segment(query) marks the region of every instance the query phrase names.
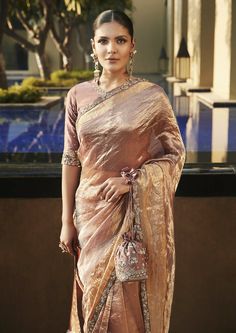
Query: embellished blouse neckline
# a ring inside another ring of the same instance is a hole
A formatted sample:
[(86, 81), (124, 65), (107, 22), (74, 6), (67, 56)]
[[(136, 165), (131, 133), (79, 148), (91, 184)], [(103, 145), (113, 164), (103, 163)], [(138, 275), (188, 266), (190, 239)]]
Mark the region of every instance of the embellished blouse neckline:
[(126, 80), (120, 85), (112, 89), (107, 91), (103, 89), (97, 84), (95, 80), (93, 80), (89, 81), (94, 88), (97, 92), (99, 96), (105, 99), (110, 97), (121, 91), (128, 89), (131, 86), (141, 81), (146, 81), (145, 79), (136, 77), (131, 77)]
[[(140, 82), (148, 81), (146, 79), (142, 78), (135, 77), (131, 77), (130, 79), (126, 81), (121, 85), (110, 90), (106, 92), (102, 93), (97, 90), (98, 86), (95, 80), (88, 81), (91, 85), (97, 92), (98, 96), (93, 102), (86, 105), (80, 108), (80, 114), (82, 115), (89, 111), (90, 110), (95, 107), (102, 102), (110, 98), (116, 94), (123, 91), (128, 89), (130, 87)], [(79, 116), (76, 121), (76, 124), (79, 119)]]

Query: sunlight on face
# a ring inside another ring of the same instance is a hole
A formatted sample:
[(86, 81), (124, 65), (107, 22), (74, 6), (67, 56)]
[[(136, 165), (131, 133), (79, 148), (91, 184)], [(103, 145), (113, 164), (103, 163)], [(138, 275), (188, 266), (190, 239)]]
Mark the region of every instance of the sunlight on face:
[(128, 31), (125, 27), (115, 21), (107, 23), (103, 23), (95, 32), (94, 40), (93, 45), (93, 50), (97, 55), (100, 63), (104, 71), (113, 72), (125, 72), (128, 62), (129, 62), (130, 54), (134, 47), (134, 44)]

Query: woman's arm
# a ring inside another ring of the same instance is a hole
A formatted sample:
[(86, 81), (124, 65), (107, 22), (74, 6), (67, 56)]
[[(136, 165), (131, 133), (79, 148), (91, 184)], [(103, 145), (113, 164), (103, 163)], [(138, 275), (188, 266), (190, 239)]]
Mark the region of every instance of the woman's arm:
[(75, 193), (78, 186), (81, 168), (76, 167), (78, 166), (67, 165), (63, 165), (62, 168), (62, 227), (60, 236), (60, 240), (66, 247), (69, 253), (73, 255), (77, 252), (78, 242), (78, 238), (76, 229), (74, 224), (73, 217), (74, 210), (75, 204)]
[(62, 167), (62, 223), (65, 224), (73, 224), (74, 202), (75, 204), (75, 193), (79, 183), (80, 170), (82, 170), (76, 166), (64, 165)]
[(81, 170), (81, 165), (78, 156), (79, 143), (78, 141), (75, 123), (78, 116), (78, 111), (75, 92), (73, 87), (68, 93), (66, 100), (65, 107), (65, 124), (64, 147), (61, 164), (62, 164), (62, 227), (60, 237), (60, 241), (64, 249), (72, 255), (77, 254), (78, 239), (77, 232), (74, 224), (73, 217), (75, 205), (75, 193), (79, 183), (80, 174)]

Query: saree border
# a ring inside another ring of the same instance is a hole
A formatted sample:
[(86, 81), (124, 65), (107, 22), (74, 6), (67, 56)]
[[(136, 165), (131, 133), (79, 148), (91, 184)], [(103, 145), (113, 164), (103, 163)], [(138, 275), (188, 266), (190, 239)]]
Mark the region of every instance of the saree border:
[(108, 295), (116, 280), (116, 275), (114, 270), (111, 274), (110, 278), (103, 292), (99, 302), (96, 307), (92, 318), (90, 320), (89, 318), (88, 331), (86, 332), (90, 333), (93, 333), (94, 328), (98, 319), (100, 313), (102, 309), (106, 302)]
[[(124, 84), (113, 89), (105, 94), (99, 95), (99, 97), (93, 102), (84, 106), (85, 107), (81, 107), (79, 112), (81, 116), (95, 107), (99, 104), (110, 98), (115, 95), (130, 88), (132, 86), (140, 82), (144, 82), (148, 80), (145, 79), (136, 77), (138, 78), (132, 78)], [(91, 81), (91, 84), (94, 88), (94, 81)], [(78, 116), (77, 121), (79, 118)]]
[[(146, 284), (146, 280), (144, 280), (140, 282), (140, 286), (141, 290), (140, 292), (141, 300), (141, 304), (143, 315), (145, 333), (151, 333), (151, 329), (150, 314), (149, 310), (147, 293)], [(140, 215), (140, 209), (139, 200), (137, 192), (137, 186), (134, 182), (133, 189), (133, 197), (135, 220), (134, 228), (136, 229), (136, 233), (140, 240), (143, 240), (143, 234), (141, 226)]]
[[(114, 284), (117, 279), (115, 270), (113, 270), (106, 286), (104, 289), (99, 302), (96, 306), (93, 316), (89, 320), (87, 333), (93, 333), (98, 319), (103, 307), (107, 300), (110, 291)], [(146, 284), (146, 280), (142, 280), (140, 283), (140, 303), (142, 311), (144, 324), (145, 333), (151, 333), (151, 326), (149, 309)], [(133, 191), (134, 203), (134, 209), (135, 219), (134, 228), (138, 237), (141, 241), (143, 238), (143, 234), (141, 226), (140, 215), (140, 210), (139, 203), (136, 186), (134, 185)]]
[(145, 333), (151, 333), (150, 319), (150, 315), (148, 305), (147, 292), (146, 287), (146, 283), (145, 281), (141, 281), (140, 285), (141, 291), (141, 303), (143, 315), (144, 323)]

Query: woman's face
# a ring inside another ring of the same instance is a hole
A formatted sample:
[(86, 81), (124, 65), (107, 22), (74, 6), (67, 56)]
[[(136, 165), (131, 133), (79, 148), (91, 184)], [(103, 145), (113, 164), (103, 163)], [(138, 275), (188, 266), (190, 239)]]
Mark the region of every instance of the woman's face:
[(124, 26), (115, 21), (107, 23), (103, 23), (100, 27), (96, 29), (94, 39), (92, 42), (93, 52), (97, 55), (99, 62), (103, 68), (104, 71), (111, 72), (126, 72), (126, 68), (129, 61), (130, 55), (134, 48), (134, 44), (128, 31)]

